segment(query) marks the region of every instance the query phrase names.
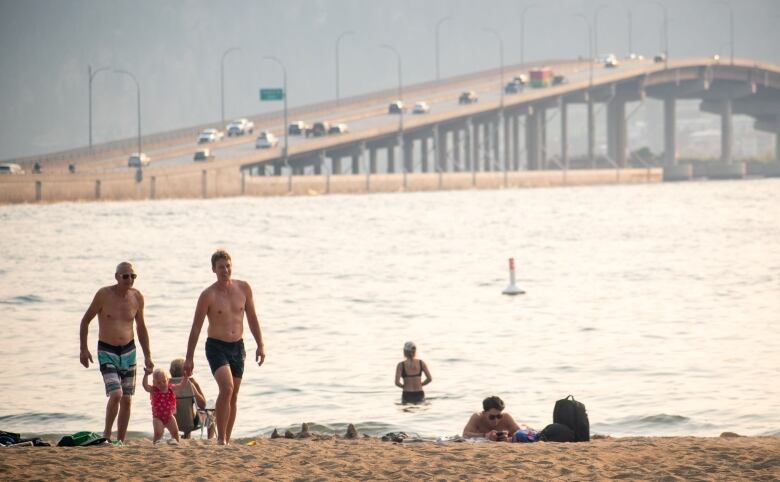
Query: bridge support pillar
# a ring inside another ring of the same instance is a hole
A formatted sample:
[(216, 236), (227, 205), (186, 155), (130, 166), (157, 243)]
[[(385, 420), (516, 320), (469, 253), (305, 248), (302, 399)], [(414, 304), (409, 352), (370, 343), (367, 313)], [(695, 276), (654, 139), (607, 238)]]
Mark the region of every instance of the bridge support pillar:
[(568, 152), (568, 120), (567, 116), (568, 112), (567, 105), (563, 97), (560, 102), (560, 157), (561, 157), (560, 161), (563, 169), (568, 169), (569, 165)]
[(428, 152), (429, 154), (429, 137), (427, 135), (420, 138), (421, 165), (421, 172), (429, 172), (430, 170)]
[(503, 170), (511, 170), (512, 162), (514, 147), (512, 144), (511, 125), (514, 117), (507, 115), (503, 110), (500, 115), (503, 121), (503, 139), (504, 151), (502, 161)]
[(733, 129), (732, 104), (732, 100), (729, 98), (722, 100), (721, 113), (721, 162), (727, 164), (732, 163)]
[(775, 121), (775, 160), (780, 163), (780, 115), (777, 115)]
[(376, 147), (372, 147), (368, 149), (369, 153), (369, 171), (372, 175), (373, 174), (377, 173), (377, 149)]
[(360, 170), (360, 162), (362, 155), (362, 150), (358, 147), (353, 154), (352, 152), (351, 159), (351, 174), (359, 174)]
[(526, 146), (528, 165), (528, 170), (537, 170), (541, 169), (542, 159), (541, 153), (543, 138), (542, 132), (543, 126), (543, 114), (544, 110), (535, 107), (531, 108), (526, 116)]
[(281, 176), (282, 172), (282, 163), (280, 162), (275, 162), (273, 165), (274, 175), (277, 176)]
[(387, 173), (395, 173), (395, 151), (396, 147), (393, 143), (387, 147)]
[(520, 128), (521, 120), (519, 115), (512, 115), (512, 143), (513, 147), (512, 158), (512, 170), (516, 171), (520, 171), (521, 150), (520, 145)]
[(453, 167), (453, 172), (459, 172), (463, 170), (461, 151), (462, 147), (461, 137), (462, 135), (462, 130), (460, 126), (457, 126), (452, 132)]
[(500, 112), (492, 123), (492, 153), (493, 153), (492, 157), (493, 161), (492, 166), (492, 170), (500, 170), (501, 151), (500, 146), (500, 134), (502, 122)]
[(340, 154), (334, 154), (331, 158), (331, 173), (334, 175), (341, 175), (342, 173), (341, 157)]
[(588, 163), (590, 168), (595, 168), (595, 117), (593, 97), (592, 93), (588, 92), (587, 109), (587, 151)]
[(468, 171), (472, 171), (473, 169), (475, 156), (472, 146), (476, 144), (473, 140), (472, 127), (472, 123), (470, 119), (467, 119), (466, 124), (464, 130), (464, 146), (465, 162), (465, 166)]
[(625, 108), (625, 101), (618, 98), (614, 98), (607, 104), (607, 143), (608, 157), (619, 167), (626, 167), (626, 147), (627, 140)]
[(409, 173), (414, 172), (414, 160), (413, 153), (414, 139), (407, 139), (403, 144), (403, 166), (404, 172)]
[(676, 149), (676, 99), (671, 96), (664, 97), (664, 106), (663, 110), (664, 120), (664, 160), (663, 158), (664, 167), (669, 167), (677, 165)]

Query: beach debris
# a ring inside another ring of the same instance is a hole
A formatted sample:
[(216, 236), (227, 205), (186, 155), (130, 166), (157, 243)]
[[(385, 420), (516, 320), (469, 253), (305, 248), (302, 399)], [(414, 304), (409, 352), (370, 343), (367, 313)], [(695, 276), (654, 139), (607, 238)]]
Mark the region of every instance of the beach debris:
[(744, 437), (734, 432), (724, 432), (720, 434), (720, 437), (727, 438), (733, 438)]
[(514, 258), (509, 258), (509, 262), (510, 282), (508, 286), (503, 290), (502, 294), (512, 296), (526, 293), (516, 285), (515, 274), (515, 269)]
[(403, 443), (405, 439), (410, 436), (404, 432), (391, 432), (382, 436), (381, 441), (391, 441), (397, 443)]
[(247, 446), (256, 446), (257, 444), (256, 440), (251, 440), (246, 443)]
[(272, 439), (281, 438), (283, 437), (279, 434), (277, 429), (275, 427), (270, 437)]
[(298, 439), (311, 437), (311, 434), (307, 423), (302, 423), (301, 430), (301, 432), (296, 435), (297, 440)]
[(289, 439), (294, 439), (295, 437), (294, 433), (288, 429), (289, 430), (286, 430), (284, 434), (284, 438)]
[(354, 425), (350, 423), (347, 428), (346, 435), (344, 436), (348, 439), (354, 439), (358, 437), (358, 433)]

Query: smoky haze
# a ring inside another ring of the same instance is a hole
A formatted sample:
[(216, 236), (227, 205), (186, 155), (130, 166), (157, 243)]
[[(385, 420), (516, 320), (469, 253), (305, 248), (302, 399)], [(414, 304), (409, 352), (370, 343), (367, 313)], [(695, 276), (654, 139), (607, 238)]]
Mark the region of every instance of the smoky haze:
[[(130, 70), (140, 82), (142, 101), (142, 131), (146, 134), (206, 123), (218, 124), (220, 117), (220, 59), (226, 48), (241, 47), (225, 60), (225, 118), (280, 110), (281, 103), (258, 102), (259, 87), (281, 87), (281, 73), (277, 65), (260, 59), (265, 55), (277, 56), (287, 65), (289, 102), (291, 107), (335, 98), (335, 38), (346, 29), (356, 31), (341, 42), (341, 96), (346, 97), (396, 86), (396, 63), (390, 52), (376, 48), (381, 42), (393, 45), (401, 52), (405, 85), (431, 80), (435, 77), (434, 30), (437, 20), (450, 15), (453, 19), (441, 25), (441, 72), (442, 78), (499, 66), (497, 40), (483, 31), (483, 26), (497, 29), (504, 38), (506, 65), (520, 62), (520, 11), (531, 2), (542, 5), (527, 12), (525, 61), (586, 56), (588, 49), (585, 25), (571, 14), (583, 13), (591, 19), (598, 5), (606, 5), (599, 15), (598, 41), (600, 54), (613, 53), (623, 56), (628, 53), (628, 9), (633, 14), (633, 51), (650, 56), (661, 50), (661, 7), (649, 1), (567, 0), (528, 2), (501, 0), (368, 0), (208, 1), (0, 0), (0, 160), (84, 146), (88, 143), (88, 66)], [(729, 8), (715, 0), (668, 0), (670, 57), (729, 55)], [(105, 71), (93, 78), (93, 142), (98, 143), (136, 136), (136, 87), (129, 78)], [(731, 0), (735, 16), (736, 57), (780, 64), (780, 2), (773, 0)]]

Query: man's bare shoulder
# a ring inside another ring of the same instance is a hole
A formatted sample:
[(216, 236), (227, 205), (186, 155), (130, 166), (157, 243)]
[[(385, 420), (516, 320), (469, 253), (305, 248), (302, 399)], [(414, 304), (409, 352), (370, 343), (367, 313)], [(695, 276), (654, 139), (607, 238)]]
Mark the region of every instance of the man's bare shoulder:
[(129, 291), (136, 299), (138, 301), (142, 303), (143, 303), (144, 299), (143, 295), (142, 294), (138, 289), (134, 288), (130, 288)]

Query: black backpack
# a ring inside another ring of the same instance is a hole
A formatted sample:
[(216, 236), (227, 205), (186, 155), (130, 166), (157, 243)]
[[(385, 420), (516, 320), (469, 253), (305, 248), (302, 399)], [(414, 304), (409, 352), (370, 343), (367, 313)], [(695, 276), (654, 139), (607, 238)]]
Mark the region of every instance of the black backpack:
[(572, 395), (570, 395), (564, 399), (557, 401), (554, 407), (553, 416), (553, 420), (554, 424), (562, 424), (568, 426), (574, 433), (574, 441), (579, 442), (590, 441), (589, 422), (587, 412), (583, 403), (576, 401)]
[(575, 435), (573, 430), (566, 425), (559, 423), (554, 423), (545, 427), (539, 434), (539, 440), (547, 442), (575, 442)]

